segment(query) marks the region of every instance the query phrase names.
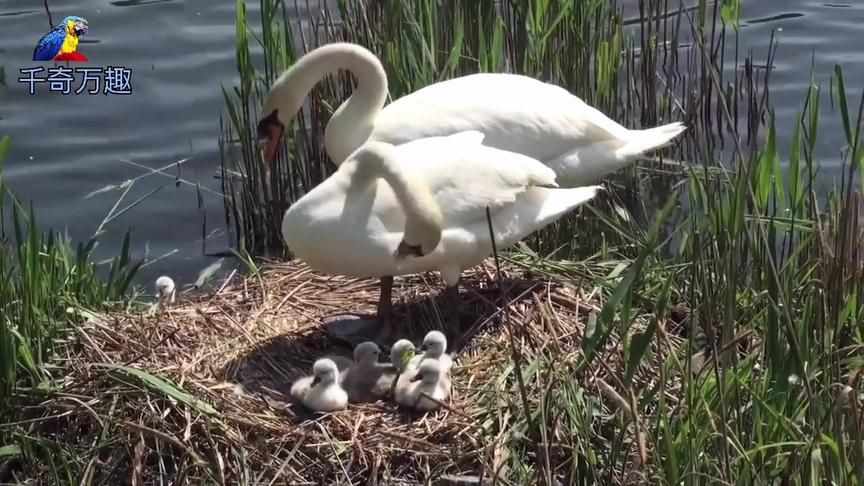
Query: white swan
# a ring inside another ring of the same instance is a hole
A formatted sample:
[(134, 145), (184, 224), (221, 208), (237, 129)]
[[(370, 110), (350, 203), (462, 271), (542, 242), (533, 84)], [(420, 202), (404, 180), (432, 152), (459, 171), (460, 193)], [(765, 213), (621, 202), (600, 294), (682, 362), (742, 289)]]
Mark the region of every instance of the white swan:
[[(596, 195), (599, 186), (556, 190), (554, 172), (532, 158), (482, 145), (483, 135), (477, 132), (465, 132), (450, 136), (421, 139), (397, 146), (379, 142), (368, 142), (350, 156), (333, 175), (306, 194), (285, 212), (282, 228), (283, 237), (296, 256), (314, 268), (325, 273), (361, 277), (376, 277), (409, 274), (439, 269), (449, 289), (456, 287), (461, 270), (480, 264), (492, 251), (487, 220), (488, 207), (498, 249), (508, 247)], [(344, 339), (382, 340), (389, 336), (388, 319), (381, 334), (366, 335), (360, 330)]]
[[(645, 152), (666, 145), (686, 128), (680, 123), (673, 123), (646, 130), (628, 130), (564, 89), (526, 76), (498, 73), (475, 74), (439, 82), (407, 95), (384, 107), (388, 93), (386, 74), (380, 61), (373, 53), (358, 45), (347, 43), (333, 43), (314, 49), (297, 61), (274, 82), (264, 101), (258, 126), (259, 135), (267, 138), (265, 153), (266, 159), (273, 160), (285, 128), (300, 109), (306, 96), (317, 82), (326, 75), (342, 69), (350, 71), (357, 81), (357, 87), (348, 100), (339, 107), (328, 122), (325, 133), (325, 148), (332, 161), (338, 165), (367, 140), (398, 144), (427, 137), (444, 136), (468, 130), (477, 130), (485, 134), (485, 145), (522, 154), (539, 160), (554, 170), (560, 187), (576, 187), (589, 184), (629, 163)], [(392, 276), (382, 275), (378, 314), (385, 323), (389, 320)]]
[(379, 363), (378, 359), (380, 351), (377, 345), (373, 342), (363, 342), (356, 347), (354, 353), (354, 364), (341, 376), (340, 383), (347, 393), (349, 401), (353, 403), (372, 402), (386, 397), (389, 392), (396, 377), (396, 369), (392, 364)]
[(313, 376), (309, 376), (298, 379), (291, 387), (290, 395), (295, 399), (311, 410), (322, 412), (331, 412), (346, 409), (348, 402), (348, 395), (338, 382), (339, 372), (335, 363), (329, 359), (319, 359), (313, 365)]
[(451, 388), (448, 379), (446, 383), (442, 378), (444, 373), (440, 362), (433, 359), (426, 359), (420, 363), (417, 373), (405, 384), (400, 381), (395, 390), (395, 399), (397, 403), (423, 411), (429, 411), (438, 408), (439, 404), (423, 396), (424, 394), (438, 401), (444, 401), (450, 396)]
[(367, 140), (387, 142), (396, 145), (421, 138), (450, 135), (467, 130), (476, 130), (485, 134), (484, 144), (538, 159), (556, 172), (558, 184), (565, 188), (590, 184), (633, 161), (645, 152), (665, 145), (687, 128), (677, 122), (646, 130), (629, 130), (561, 87), (521, 75), (498, 73), (481, 73), (438, 82), (403, 97), (384, 107), (388, 92), (386, 74), (380, 61), (373, 53), (358, 45), (347, 43), (334, 43), (322, 46), (307, 53), (275, 81), (265, 99), (258, 127), (259, 134), (268, 138), (266, 157), (273, 160), (285, 126), (297, 113), (314, 85), (326, 75), (342, 69), (350, 71), (357, 80), (357, 89), (335, 112), (326, 127), (325, 148), (332, 161), (338, 165)]

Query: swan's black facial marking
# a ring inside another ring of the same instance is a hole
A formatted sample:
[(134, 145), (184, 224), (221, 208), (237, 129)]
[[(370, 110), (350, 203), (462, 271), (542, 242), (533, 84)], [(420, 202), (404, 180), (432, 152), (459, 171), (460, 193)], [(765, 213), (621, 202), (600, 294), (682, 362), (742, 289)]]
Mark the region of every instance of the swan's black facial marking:
[(283, 124), (279, 121), (278, 114), (278, 108), (268, 115), (260, 120), (257, 126), (257, 131), (259, 140), (268, 139), (274, 126), (284, 130)]
[(315, 375), (311, 383), (311, 387), (314, 387), (318, 385), (321, 381), (320, 377)]
[(411, 245), (407, 244), (403, 239), (397, 248), (397, 256), (401, 258), (410, 256), (423, 257), (424, 255), (421, 245)]

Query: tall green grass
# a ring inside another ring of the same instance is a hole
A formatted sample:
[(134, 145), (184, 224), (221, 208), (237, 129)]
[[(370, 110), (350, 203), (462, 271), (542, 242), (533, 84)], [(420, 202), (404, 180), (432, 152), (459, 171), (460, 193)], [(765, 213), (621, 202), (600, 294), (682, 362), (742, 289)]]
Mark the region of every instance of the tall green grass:
[(2, 174), (2, 164), (11, 141), (8, 136), (0, 140), (0, 418), (7, 420), (14, 418), (18, 412), (14, 407), (14, 397), (19, 387), (50, 389), (57, 377), (51, 375), (49, 364), (53, 341), (61, 336), (70, 322), (80, 321), (87, 310), (100, 311), (123, 304), (140, 263), (130, 259), (129, 234), (125, 236), (118, 254), (107, 269), (99, 267), (94, 261), (95, 238), (85, 243), (75, 243), (58, 231), (41, 231), (32, 208), (26, 209), (7, 186)]
[[(592, 334), (583, 341), (583, 360), (572, 367), (563, 365), (553, 351), (546, 351), (524, 367), (532, 372), (524, 380), (537, 383), (531, 415), (542, 418), (543, 436), (561, 439), (552, 470), (523, 450), (509, 467), (517, 482), (541, 482), (544, 477), (620, 482), (646, 481), (652, 484), (861, 484), (864, 480), (864, 453), (862, 449), (861, 352), (864, 327), (861, 284), (864, 280), (864, 207), (860, 193), (863, 149), (858, 145), (861, 109), (851, 113), (840, 67), (836, 67), (832, 97), (842, 119), (847, 143), (843, 180), (829, 195), (816, 194), (814, 184), (819, 178), (817, 147), (821, 105), (827, 96), (815, 82), (810, 87), (782, 169), (773, 118), (768, 118), (765, 138), (753, 153), (734, 151), (728, 169), (719, 174), (700, 168), (689, 169), (683, 187), (688, 205), (660, 211), (646, 234), (635, 238), (640, 250), (624, 272), (609, 275), (608, 293)], [(579, 385), (583, 372), (609, 356), (601, 351), (612, 330), (625, 337), (619, 344), (627, 361), (607, 369), (613, 377), (598, 387), (618, 396), (604, 404)], [(684, 302), (690, 310), (689, 329), (704, 332), (706, 345), (697, 344), (697, 332), (691, 332), (683, 349), (673, 346), (671, 303)], [(550, 262), (544, 267), (566, 278), (581, 267), (574, 262)], [(514, 413), (508, 426), (528, 436), (530, 424)], [(671, 221), (674, 229), (664, 241), (658, 238), (659, 227)], [(510, 368), (499, 378), (515, 389), (517, 380)], [(521, 253), (510, 258), (532, 266), (534, 261)], [(490, 418), (501, 416), (495, 403), (489, 402)], [(607, 407), (619, 405), (611, 420), (605, 416)], [(697, 353), (708, 360), (690, 360)], [(603, 287), (603, 276), (593, 281)], [(490, 437), (501, 432), (491, 427)]]

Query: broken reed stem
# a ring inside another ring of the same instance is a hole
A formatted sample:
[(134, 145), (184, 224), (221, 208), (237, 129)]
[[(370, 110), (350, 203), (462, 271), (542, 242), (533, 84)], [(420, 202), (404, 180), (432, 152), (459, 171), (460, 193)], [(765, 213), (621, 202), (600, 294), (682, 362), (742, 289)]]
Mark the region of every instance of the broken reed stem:
[(541, 434), (538, 426), (531, 416), (527, 391), (523, 377), (521, 357), (516, 348), (515, 338), (510, 325), (509, 302), (501, 280), (501, 267), (492, 225), (490, 208), (486, 206), (486, 216), (496, 273), (496, 282), (503, 309), (502, 318), (502, 323), (507, 332), (513, 363), (527, 424), (529, 424), (537, 459), (542, 458), (542, 463), (545, 474), (546, 484), (552, 484), (551, 467), (548, 456), (541, 446)]

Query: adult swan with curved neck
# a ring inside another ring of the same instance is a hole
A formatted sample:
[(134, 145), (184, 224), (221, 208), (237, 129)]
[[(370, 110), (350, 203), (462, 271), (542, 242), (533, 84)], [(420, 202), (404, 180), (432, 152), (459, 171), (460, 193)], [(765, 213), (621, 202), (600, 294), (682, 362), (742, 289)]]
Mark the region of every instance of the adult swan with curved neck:
[[(556, 188), (554, 172), (538, 161), (522, 155), (482, 145), (483, 133), (465, 132), (446, 137), (429, 137), (397, 146), (382, 142), (367, 142), (349, 156), (335, 173), (290, 206), (283, 219), (282, 232), (286, 242), (298, 258), (317, 270), (334, 274), (361, 277), (376, 277), (410, 274), (431, 270), (439, 270), (449, 288), (455, 290), (461, 271), (480, 263), (493, 252), (486, 213), (491, 217), (497, 248), (509, 246), (595, 196), (599, 186), (563, 189)], [(388, 318), (383, 322), (341, 337), (347, 341), (365, 340), (386, 341), (390, 336), (390, 322)]]
[(634, 160), (645, 152), (666, 145), (686, 128), (677, 122), (645, 130), (629, 130), (562, 88), (522, 75), (498, 73), (473, 74), (436, 83), (405, 96), (384, 107), (388, 92), (386, 74), (380, 61), (373, 53), (358, 45), (347, 43), (333, 43), (316, 48), (305, 55), (275, 81), (264, 102), (258, 128), (260, 135), (267, 138), (266, 157), (274, 160), (284, 128), (296, 115), (311, 88), (326, 75), (344, 69), (352, 73), (357, 81), (356, 90), (333, 114), (325, 130), (325, 148), (332, 161), (338, 165), (367, 140), (384, 142), (396, 145), (426, 137), (445, 136), (469, 130), (481, 131), (485, 136), (484, 145), (521, 154), (541, 161), (555, 171), (558, 184), (564, 187), (576, 187), (590, 184)]

